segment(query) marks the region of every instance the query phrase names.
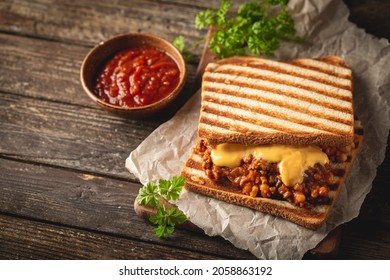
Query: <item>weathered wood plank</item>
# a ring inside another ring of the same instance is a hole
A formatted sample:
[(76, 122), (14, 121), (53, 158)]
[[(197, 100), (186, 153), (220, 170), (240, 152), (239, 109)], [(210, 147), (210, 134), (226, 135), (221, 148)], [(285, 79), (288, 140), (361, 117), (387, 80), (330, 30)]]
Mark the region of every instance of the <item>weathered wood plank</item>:
[(0, 130), (4, 132), (0, 134), (0, 154), (15, 158), (71, 168), (125, 178), (135, 178), (129, 176), (129, 172), (125, 168), (125, 160), (131, 151), (149, 135), (158, 125), (158, 121), (133, 121), (110, 114), (102, 109), (97, 109), (27, 98), (18, 95), (0, 94)]
[(356, 23), (358, 27), (363, 28), (368, 32), (380, 38), (385, 38), (390, 39), (390, 1), (384, 0), (343, 0), (350, 10), (350, 14), (349, 21)]
[(71, 228), (41, 223), (3, 215), (0, 214), (0, 259), (38, 259), (42, 260), (53, 259), (87, 259), (98, 260), (121, 259), (218, 259), (217, 256), (178, 248), (165, 246), (148, 242), (142, 242), (122, 237), (114, 237), (97, 233)]
[[(199, 8), (195, 6), (193, 2), (188, 5), (179, 5), (173, 2), (145, 1), (106, 1), (102, 0), (94, 1), (83, 0), (77, 1), (60, 1), (53, 5), (52, 1), (43, 0), (39, 1), (19, 1), (5, 0), (0, 6), (0, 30), (8, 32), (23, 34), (63, 41), (76, 42), (90, 45), (114, 34), (129, 32), (145, 32), (159, 35), (169, 40), (181, 34), (186, 36), (190, 42), (198, 41), (203, 33), (195, 30), (194, 25), (195, 14), (199, 12)], [(196, 51), (200, 54), (201, 48)]]
[(384, 227), (381, 225), (369, 222), (363, 222), (360, 220), (357, 222), (348, 223), (343, 232), (340, 248), (340, 253), (338, 257), (340, 259), (381, 259), (388, 260), (390, 257), (390, 243), (389, 226)]
[(121, 180), (112, 179), (50, 167), (0, 159), (0, 212), (15, 216), (77, 228), (115, 235), (169, 247), (164, 251), (169, 251), (171, 247), (177, 247), (185, 250), (229, 258), (239, 258), (243, 259), (254, 258), (249, 252), (237, 249), (233, 245), (219, 237), (212, 237), (182, 230), (177, 230), (171, 238), (161, 239), (155, 237), (152, 231), (153, 225), (136, 215), (132, 206), (140, 185)]
[[(32, 1), (21, 1), (5, 0), (0, 3), (0, 30), (3, 31), (64, 41), (88, 44), (94, 44), (110, 35), (126, 32), (147, 32), (157, 34), (171, 40), (178, 35), (185, 35), (189, 42), (192, 43), (200, 39), (206, 32), (194, 29), (194, 20), (197, 13), (207, 8), (217, 8), (220, 1), (189, 1), (185, 0), (167, 1), (142, 1), (138, 0), (126, 1), (106, 1), (102, 0), (96, 1), (83, 0), (77, 1), (61, 1), (54, 4), (50, 0)], [(370, 1), (372, 0), (358, 1), (343, 0), (351, 10), (351, 20), (366, 28), (370, 32), (382, 37), (388, 37), (389, 33), (383, 28), (378, 29), (377, 25), (383, 25), (389, 14), (384, 13), (389, 4), (382, 0)], [(233, 10), (246, 1), (234, 1)], [(193, 51), (198, 55), (202, 52), (200, 47)]]
[(0, 34), (0, 91), (51, 100), (87, 106), (92, 106), (94, 105), (83, 92), (80, 82), (79, 74), (81, 64), (83, 57), (89, 50), (89, 48), (64, 44), (60, 43), (5, 34)]

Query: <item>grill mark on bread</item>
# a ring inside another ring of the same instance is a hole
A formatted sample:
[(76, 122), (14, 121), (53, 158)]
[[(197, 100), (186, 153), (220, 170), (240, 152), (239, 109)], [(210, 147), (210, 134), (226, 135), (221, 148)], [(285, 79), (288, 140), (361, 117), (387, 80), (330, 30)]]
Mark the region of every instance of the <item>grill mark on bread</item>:
[(319, 90), (313, 90), (302, 85), (300, 87), (289, 84), (282, 81), (261, 80), (256, 78), (247, 77), (237, 73), (236, 75), (217, 72), (215, 73), (208, 73), (203, 76), (203, 81), (207, 83), (218, 83), (239, 85), (243, 87), (249, 88), (281, 94), (288, 96), (291, 96), (313, 102), (317, 102), (319, 98), (321, 100), (328, 99), (328, 103), (334, 106), (341, 102), (347, 104), (351, 102), (352, 98), (351, 94), (347, 95), (342, 95), (335, 93), (326, 92)]
[[(297, 112), (290, 109), (276, 106), (272, 104), (268, 104), (265, 106), (261, 103), (254, 100), (249, 100), (253, 105), (246, 103), (242, 100), (237, 97), (233, 98), (236, 100), (229, 100), (226, 96), (222, 98), (215, 97), (211, 98), (209, 96), (205, 95), (203, 100), (215, 104), (228, 106), (232, 108), (232, 112), (234, 108), (239, 109), (246, 110), (249, 112), (257, 113), (260, 111), (268, 116), (278, 119), (283, 120), (288, 120), (294, 124), (298, 124), (315, 129), (326, 131), (333, 134), (338, 134), (342, 135), (349, 131), (350, 127), (349, 125), (345, 125), (338, 122), (330, 121), (324, 122), (324, 119), (308, 115), (301, 112)], [(253, 123), (256, 121), (253, 119), (248, 119), (246, 120)], [(207, 108), (208, 103), (204, 104)], [(232, 115), (232, 119), (234, 119), (234, 115)], [(292, 132), (295, 130), (290, 130), (288, 131)], [(346, 127), (343, 130), (342, 127)]]
[[(246, 126), (241, 126), (246, 122), (258, 126), (257, 129), (266, 128), (281, 131), (284, 133), (304, 133), (318, 131), (325, 133), (322, 129), (309, 127), (300, 123), (296, 123), (289, 120), (281, 119), (280, 118), (251, 111), (237, 107), (233, 107), (237, 110), (231, 110), (232, 104), (218, 104), (209, 102), (209, 103), (204, 105), (202, 111), (202, 116), (201, 121), (214, 126), (219, 126), (220, 122), (225, 122), (223, 128), (229, 127), (230, 129), (234, 127), (236, 131), (243, 133), (247, 132), (248, 130)], [(210, 115), (214, 115), (219, 117), (213, 118)], [(241, 121), (232, 121), (237, 119)], [(255, 130), (255, 128), (251, 128), (251, 130)]]
[[(334, 116), (325, 116), (318, 112), (318, 114), (313, 114), (313, 112), (309, 110), (305, 110), (301, 108), (292, 108), (290, 107), (284, 110), (283, 106), (273, 103), (262, 102), (258, 100), (252, 100), (248, 99), (247, 103), (241, 102), (238, 99), (229, 101), (229, 97), (221, 94), (221, 97), (214, 96), (212, 97), (206, 94), (203, 101), (230, 106), (233, 108), (247, 109), (249, 111), (256, 112), (260, 112), (277, 118), (293, 120), (294, 118), (294, 122), (302, 124), (326, 131), (334, 131), (336, 126), (343, 127), (345, 128), (340, 130), (340, 134), (342, 134), (349, 131), (352, 124), (353, 126), (353, 119), (341, 119)], [(323, 120), (327, 121), (328, 127), (324, 126), (320, 127), (316, 124), (324, 124)], [(305, 122), (305, 119), (311, 119), (314, 121)], [(294, 113), (296, 115), (300, 115), (304, 118), (299, 118), (299, 116), (294, 117)], [(308, 125), (308, 123), (315, 124), (313, 125)], [(294, 109), (298, 109), (295, 112)], [(250, 104), (248, 104), (250, 100)]]
[[(225, 64), (218, 69), (218, 73), (231, 75), (235, 76), (239, 75), (242, 77), (246, 77), (254, 79), (271, 81), (276, 83), (289, 85), (300, 88), (317, 92), (328, 95), (330, 93), (334, 93), (335, 96), (342, 98), (346, 96), (352, 88), (352, 84), (350, 79), (338, 79), (338, 77), (327, 75), (329, 80), (321, 79), (316, 75), (319, 73), (314, 73), (310, 76), (295, 72), (289, 72), (284, 69), (272, 68), (266, 65), (254, 65), (256, 66), (248, 65), (249, 66)], [(340, 92), (344, 92), (346, 94), (340, 94)], [(313, 70), (307, 70), (313, 72)]]
[(317, 81), (328, 84), (351, 85), (352, 71), (338, 59), (333, 58), (331, 59), (323, 58), (318, 60), (310, 59), (299, 59), (289, 62), (284, 62), (266, 59), (242, 57), (235, 57), (224, 60), (221, 60), (213, 65), (209, 70), (226, 65), (236, 65), (269, 70), (286, 74), (292, 74), (295, 76), (303, 77), (313, 81)]
[(253, 119), (242, 118), (245, 121), (239, 121), (234, 123), (230, 122), (233, 115), (226, 116), (220, 116), (218, 110), (213, 108), (207, 107), (204, 112), (205, 112), (201, 119), (203, 124), (209, 125), (215, 127), (222, 128), (232, 133), (238, 132), (239, 133), (246, 133), (247, 129), (251, 129), (255, 128), (260, 129), (260, 128), (264, 131), (269, 130), (269, 132), (281, 132), (285, 133), (292, 132), (295, 130), (280, 126), (280, 127), (274, 125), (268, 126), (268, 122), (265, 121), (263, 122), (258, 121), (253, 123)]
[(304, 105), (311, 104), (317, 106), (324, 107), (323, 110), (328, 110), (328, 109), (339, 112), (345, 114), (352, 114), (352, 106), (350, 102), (345, 102), (337, 100), (331, 100), (331, 102), (326, 98), (319, 99), (313, 98), (309, 96), (303, 96), (295, 94), (286, 93), (282, 91), (269, 90), (265, 89), (261, 89), (256, 86), (253, 86), (237, 82), (234, 82), (234, 84), (228, 84), (221, 81), (215, 80), (208, 84), (204, 85), (203, 90), (218, 93), (222, 92), (226, 92), (227, 94), (235, 92), (239, 95), (241, 94), (253, 98), (261, 98), (269, 100), (273, 99), (276, 100), (285, 100), (289, 102), (290, 105), (295, 103)]
[[(192, 157), (189, 158), (186, 164), (187, 166), (198, 170), (203, 171), (202, 166), (202, 158), (197, 154), (193, 154)], [(204, 173), (203, 175), (205, 176), (204, 178), (207, 178)]]
[(265, 64), (249, 63), (248, 66), (255, 68), (265, 69), (271, 71), (289, 75), (293, 74), (295, 76), (316, 82), (333, 86), (349, 90), (351, 90), (352, 83), (351, 82), (351, 75), (340, 75), (332, 73), (332, 74), (311, 69), (307, 67), (303, 66), (303, 67), (298, 64), (282, 63), (281, 61), (280, 65), (272, 65), (272, 66)]
[[(203, 113), (204, 113), (201, 117), (201, 123), (209, 125), (215, 127), (222, 128), (229, 131), (233, 132), (245, 133), (249, 129), (263, 129), (263, 131), (276, 132), (274, 131), (287, 132), (293, 132), (293, 130), (287, 127), (274, 125), (269, 125), (269, 122), (265, 121), (255, 120), (251, 118), (240, 116), (240, 120), (233, 122), (230, 121), (237, 116), (231, 113), (222, 115), (218, 109), (206, 105), (203, 109)], [(234, 128), (234, 130), (231, 129)]]
[(338, 122), (349, 125), (353, 124), (353, 116), (350, 111), (345, 108), (340, 107), (323, 103), (314, 104), (306, 101), (297, 99), (294, 97), (282, 97), (273, 93), (269, 93), (265, 92), (261, 95), (259, 91), (248, 89), (247, 91), (243, 90), (236, 90), (240, 87), (231, 85), (227, 86), (222, 85), (223, 90), (217, 87), (220, 85), (213, 84), (204, 86), (203, 91), (210, 98), (210, 93), (216, 96), (223, 94), (243, 98), (250, 100), (257, 99), (253, 101), (256, 101), (278, 106), (290, 108), (299, 111), (313, 115), (313, 116), (323, 118), (332, 121)]
[(290, 64), (320, 72), (340, 77), (351, 78), (352, 76), (352, 71), (341, 61), (337, 58), (334, 57), (330, 58), (325, 57), (318, 60), (311, 59), (307, 58), (299, 58), (289, 62)]

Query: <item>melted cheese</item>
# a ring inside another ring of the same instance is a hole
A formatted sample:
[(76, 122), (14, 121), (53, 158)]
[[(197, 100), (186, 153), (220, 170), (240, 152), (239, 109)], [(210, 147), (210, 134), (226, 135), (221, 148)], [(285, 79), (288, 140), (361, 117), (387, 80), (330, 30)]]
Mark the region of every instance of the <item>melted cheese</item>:
[(229, 144), (225, 143), (216, 146), (211, 152), (211, 158), (214, 164), (218, 166), (225, 166), (231, 168), (238, 167), (244, 157), (252, 156), (257, 159), (261, 158), (270, 162), (277, 163), (280, 171), (282, 182), (288, 186), (292, 186), (303, 181), (303, 177), (304, 171), (318, 163), (322, 165), (329, 162), (328, 156), (318, 147), (314, 146), (309, 146), (301, 147), (297, 146), (281, 145), (246, 146), (237, 144)]

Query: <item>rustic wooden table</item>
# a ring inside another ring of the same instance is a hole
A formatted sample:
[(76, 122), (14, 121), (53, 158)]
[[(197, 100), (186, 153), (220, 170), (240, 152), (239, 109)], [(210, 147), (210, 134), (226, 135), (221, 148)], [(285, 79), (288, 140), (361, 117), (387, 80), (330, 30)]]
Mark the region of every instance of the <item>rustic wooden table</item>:
[[(153, 130), (172, 116), (188, 97), (184, 95), (172, 106), (169, 112), (148, 120), (132, 120), (110, 114), (94, 105), (83, 92), (79, 79), (79, 69), (84, 56), (98, 42), (114, 34), (126, 32), (144, 32), (156, 34), (169, 40), (182, 33), (192, 43), (206, 34), (194, 29), (194, 16), (207, 7), (217, 7), (219, 2), (174, 0), (170, 1), (123, 1), (83, 0), (76, 1), (26, 0), (0, 0), (0, 259), (254, 259), (251, 253), (238, 249), (223, 239), (180, 229), (170, 239), (156, 239), (149, 223), (135, 214), (133, 204), (140, 185), (125, 168), (125, 159)], [(390, 155), (387, 148), (387, 157), (380, 167), (371, 192), (364, 202), (359, 217), (344, 226), (338, 258), (343, 259), (390, 259), (389, 185)], [(386, 0), (347, 0), (351, 13), (350, 20), (376, 36), (390, 39), (390, 3)], [(190, 92), (202, 49), (201, 46), (193, 51), (195, 56), (188, 66), (188, 80), (183, 93)]]

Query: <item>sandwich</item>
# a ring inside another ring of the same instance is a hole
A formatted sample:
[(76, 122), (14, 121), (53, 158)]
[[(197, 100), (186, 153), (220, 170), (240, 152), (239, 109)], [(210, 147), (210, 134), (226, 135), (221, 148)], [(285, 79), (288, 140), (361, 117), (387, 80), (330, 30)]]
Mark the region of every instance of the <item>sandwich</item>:
[(233, 57), (209, 63), (202, 78), (200, 117), (198, 127), (198, 140), (182, 170), (182, 175), (186, 177), (186, 189), (223, 201), (277, 216), (313, 230), (318, 229), (328, 217), (362, 144), (363, 136), (363, 129), (360, 122), (354, 117), (352, 88), (352, 71), (339, 56), (328, 56), (317, 59), (301, 58), (286, 62), (281, 62), (254, 57)]

